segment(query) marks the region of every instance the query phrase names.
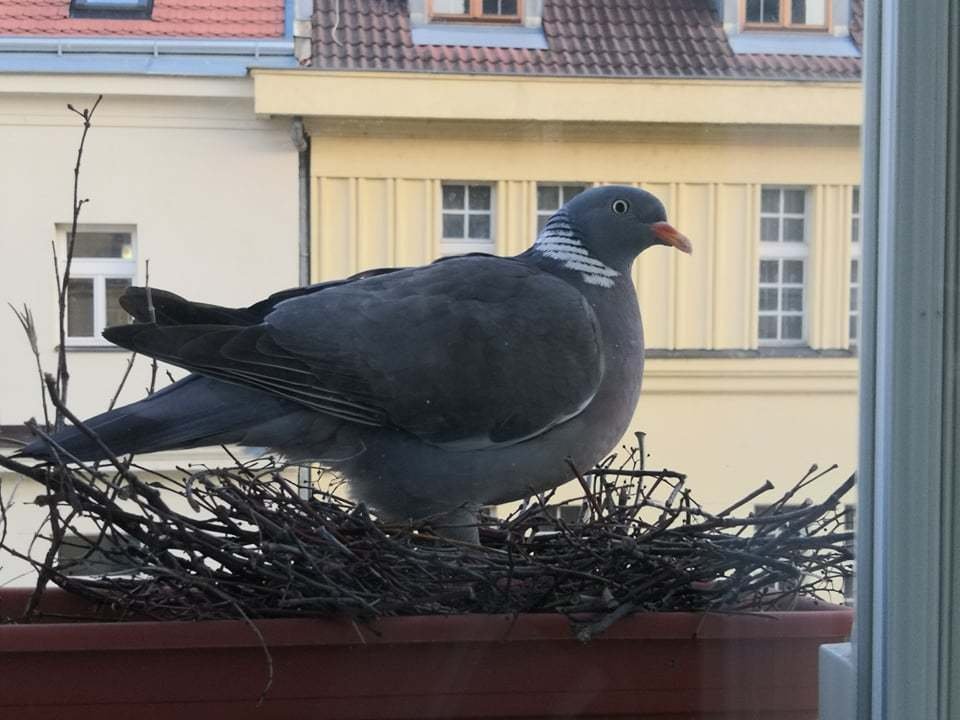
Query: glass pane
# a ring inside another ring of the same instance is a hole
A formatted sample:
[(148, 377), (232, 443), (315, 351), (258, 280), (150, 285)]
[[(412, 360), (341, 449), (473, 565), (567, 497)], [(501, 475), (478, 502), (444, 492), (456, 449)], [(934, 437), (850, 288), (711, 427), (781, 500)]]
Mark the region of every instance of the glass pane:
[(67, 290), (67, 335), (71, 337), (94, 337), (93, 285), (95, 281), (91, 278), (71, 278)]
[(563, 193), (563, 203), (567, 202), (577, 195), (586, 190), (586, 185), (570, 185), (562, 187)]
[(763, 213), (780, 213), (780, 191), (777, 189), (763, 189), (761, 197), (761, 209)]
[(469, 199), (469, 208), (475, 210), (489, 210), (491, 207), (491, 188), (488, 186), (470, 186), (468, 195)]
[(747, 0), (745, 10), (747, 22), (760, 22), (762, 18), (762, 0)]
[(465, 187), (462, 185), (443, 185), (443, 209), (464, 209), (464, 203)]
[(784, 213), (801, 214), (805, 212), (805, 191), (801, 190), (785, 190), (783, 194), (784, 208)]
[(468, 13), (469, 7), (469, 0), (433, 0), (432, 11), (436, 14), (464, 14)]
[(779, 241), (779, 218), (767, 218), (765, 217), (761, 219), (761, 241), (766, 242), (775, 242)]
[(560, 194), (559, 187), (555, 185), (538, 185), (537, 190), (537, 196), (538, 210), (545, 211), (554, 211), (558, 209), (560, 205)]
[(797, 315), (786, 316), (781, 318), (781, 339), (788, 340), (798, 340), (802, 339), (802, 316)]
[(762, 21), (765, 22), (777, 23), (780, 19), (780, 0), (763, 0)]
[(851, 263), (850, 282), (855, 284), (859, 283), (859, 262), (857, 259), (853, 259)]
[(854, 242), (860, 242), (860, 222), (859, 218), (853, 218), (851, 222), (851, 240)]
[(778, 310), (778, 290), (775, 288), (761, 288), (759, 292), (759, 310)]
[(763, 260), (760, 264), (760, 283), (777, 283), (779, 280), (779, 263), (775, 260)]
[(791, 23), (797, 25), (825, 26), (826, 22), (826, 0), (792, 0), (791, 5)]
[(777, 339), (777, 316), (759, 316), (758, 331), (759, 339)]
[(803, 288), (787, 288), (782, 291), (782, 309), (788, 311), (803, 311)]
[(459, 214), (443, 213), (443, 238), (464, 238), (464, 219), (463, 215)]
[(800, 260), (785, 260), (783, 263), (783, 282), (787, 284), (802, 284), (804, 279), (804, 263)]
[(483, 239), (485, 240), (490, 238), (490, 216), (487, 214), (469, 215), (469, 239)]
[(852, 213), (858, 215), (859, 215), (860, 211), (860, 187), (854, 187), (852, 193)]
[(513, 15), (517, 15), (517, 0), (500, 0), (500, 14), (509, 16)]
[(544, 215), (537, 215), (537, 235), (539, 236), (550, 216)]
[(852, 315), (849, 319), (849, 337), (851, 341), (856, 341), (858, 337), (858, 323), (859, 315)]
[(796, 218), (785, 218), (783, 221), (783, 240), (789, 242), (804, 242), (804, 220)]
[[(128, 260), (133, 260), (132, 238), (129, 233), (96, 232), (78, 231), (74, 244), (73, 256), (77, 258), (114, 258)], [(67, 237), (72, 235), (68, 232)]]
[(132, 318), (129, 315), (119, 304), (119, 299), (126, 289), (131, 286), (131, 279), (127, 278), (106, 278), (105, 283), (106, 319), (106, 326), (125, 324), (130, 323)]

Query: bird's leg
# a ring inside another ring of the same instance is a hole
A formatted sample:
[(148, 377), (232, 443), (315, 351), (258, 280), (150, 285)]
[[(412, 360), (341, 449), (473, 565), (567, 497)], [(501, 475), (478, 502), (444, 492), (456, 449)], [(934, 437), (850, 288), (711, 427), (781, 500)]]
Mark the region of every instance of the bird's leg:
[(430, 523), (438, 536), (453, 540), (475, 544), (479, 544), (479, 530), (478, 532), (480, 506), (473, 504), (465, 504), (451, 511), (437, 514), (430, 518)]

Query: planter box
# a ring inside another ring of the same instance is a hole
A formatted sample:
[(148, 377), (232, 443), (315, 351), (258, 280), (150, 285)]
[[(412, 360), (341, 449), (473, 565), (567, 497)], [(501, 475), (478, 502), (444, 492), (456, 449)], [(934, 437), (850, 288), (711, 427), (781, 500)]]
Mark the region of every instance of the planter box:
[[(728, 718), (816, 718), (818, 645), (846, 640), (853, 613), (834, 609), (753, 615), (644, 614), (621, 620), (601, 637), (585, 644), (572, 638), (566, 618), (552, 615), (417, 617), (383, 619), (368, 627), (335, 620), (264, 620), (256, 623), (272, 655), (273, 681), (261, 704), (257, 704), (269, 673), (264, 648), (249, 624), (238, 621), (170, 622), (48, 622), (25, 625), (0, 625), (0, 717), (22, 720), (188, 719), (221, 720), (311, 718), (555, 718), (559, 717)], [(49, 613), (90, 613), (81, 602), (50, 590), (43, 609)], [(28, 592), (0, 589), (0, 615), (15, 616), (23, 609)]]

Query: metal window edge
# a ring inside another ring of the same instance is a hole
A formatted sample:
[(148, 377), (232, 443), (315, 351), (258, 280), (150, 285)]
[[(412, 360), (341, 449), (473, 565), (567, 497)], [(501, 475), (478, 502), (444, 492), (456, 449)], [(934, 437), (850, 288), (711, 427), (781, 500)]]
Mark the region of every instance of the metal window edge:
[[(861, 197), (863, 229), (860, 447), (856, 553), (858, 559), (853, 673), (856, 678), (857, 720), (939, 720), (955, 716), (960, 696), (960, 621), (956, 614), (957, 559), (954, 536), (958, 533), (956, 423), (960, 410), (955, 392), (958, 312), (956, 157), (958, 140), (957, 41), (960, 37), (960, 5), (954, 0), (932, 0), (919, 12), (892, 0), (869, 0), (865, 7), (865, 117), (863, 126), (864, 184)], [(821, 717), (848, 718), (850, 713), (829, 714), (842, 699), (822, 698)]]

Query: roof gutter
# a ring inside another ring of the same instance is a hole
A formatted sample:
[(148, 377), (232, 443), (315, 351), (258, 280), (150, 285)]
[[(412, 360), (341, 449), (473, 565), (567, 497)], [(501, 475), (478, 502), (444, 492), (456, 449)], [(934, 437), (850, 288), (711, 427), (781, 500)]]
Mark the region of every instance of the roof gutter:
[(263, 57), (292, 55), (294, 46), (293, 40), (256, 39), (252, 40), (235, 39), (227, 40), (192, 39), (128, 38), (47, 38), (0, 36), (0, 53), (41, 53), (61, 55), (76, 53), (126, 54), (171, 55), (221, 55)]

